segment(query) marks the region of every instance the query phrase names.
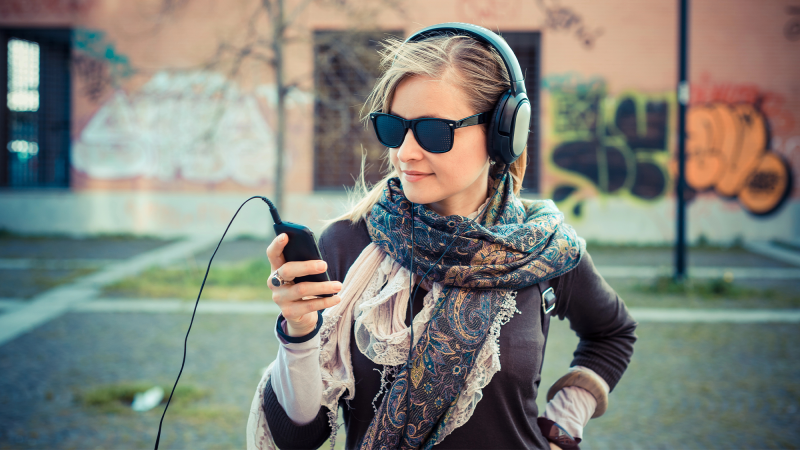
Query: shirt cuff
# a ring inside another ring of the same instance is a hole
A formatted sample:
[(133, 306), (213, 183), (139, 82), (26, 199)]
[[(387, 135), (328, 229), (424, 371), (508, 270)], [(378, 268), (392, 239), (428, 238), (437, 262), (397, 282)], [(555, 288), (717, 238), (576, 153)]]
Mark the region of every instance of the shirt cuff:
[(318, 313), (318, 320), (315, 329), (311, 332), (304, 336), (294, 337), (287, 335), (285, 328), (285, 319), (282, 314), (279, 315), (276, 324), (275, 332), (279, 340), (283, 345), (304, 343), (310, 341), (317, 336), (323, 323), (323, 317), (321, 309)]
[[(598, 405), (597, 397), (589, 390), (573, 385), (561, 387), (546, 405), (544, 416), (560, 425), (575, 438), (582, 438), (582, 430), (595, 413)], [(596, 388), (607, 396), (609, 391), (609, 385), (592, 370), (583, 366), (575, 366), (570, 368), (570, 372), (581, 372), (588, 373), (597, 384)]]
[(555, 422), (571, 434), (573, 438), (582, 438), (582, 431), (593, 413), (597, 403), (593, 395), (585, 389), (575, 386), (567, 386), (559, 391), (550, 402), (547, 403), (544, 414), (545, 417)]

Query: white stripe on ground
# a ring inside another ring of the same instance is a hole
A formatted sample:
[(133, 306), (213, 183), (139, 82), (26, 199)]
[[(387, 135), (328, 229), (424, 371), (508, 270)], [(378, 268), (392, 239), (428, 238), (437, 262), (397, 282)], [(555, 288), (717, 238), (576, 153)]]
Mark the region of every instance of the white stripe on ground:
[[(99, 299), (79, 304), (72, 308), (74, 311), (85, 312), (144, 312), (159, 313), (192, 312), (196, 301), (169, 299), (148, 300), (144, 299)], [(270, 301), (256, 301), (240, 302), (205, 300), (201, 299), (198, 308), (198, 313), (231, 314), (277, 314), (281, 311), (276, 304)]]
[(204, 249), (216, 242), (217, 238), (197, 237), (152, 250), (108, 266), (104, 269), (65, 285), (47, 291), (28, 301), (26, 306), (0, 315), (0, 346), (5, 343), (59, 316), (76, 305), (96, 298), (102, 286), (136, 274), (150, 267), (166, 265)]
[(0, 298), (0, 311), (8, 311), (18, 309), (26, 305), (28, 303), (21, 299), (9, 298)]
[[(688, 277), (698, 279), (711, 279), (724, 277), (726, 273), (732, 275), (734, 280), (740, 279), (796, 280), (800, 280), (800, 269), (792, 268), (735, 267), (730, 268), (722, 267), (702, 267), (694, 266), (688, 268)], [(672, 275), (672, 269), (667, 267), (641, 266), (598, 266), (597, 269), (604, 278), (641, 278), (648, 279)]]
[(751, 252), (770, 258), (789, 264), (800, 266), (800, 252), (790, 250), (790, 249), (776, 245), (770, 242), (751, 241), (744, 244), (745, 249)]
[(685, 323), (692, 322), (715, 323), (763, 323), (786, 322), (795, 323), (800, 322), (800, 309), (681, 309), (659, 308), (630, 308), (629, 310), (634, 319), (639, 322), (672, 322)]
[[(631, 315), (639, 322), (669, 322), (686, 323), (693, 322), (716, 323), (749, 323), (800, 322), (800, 309), (694, 309), (672, 308), (630, 308)], [(114, 313), (133, 312), (156, 313), (191, 313), (195, 302), (191, 301), (171, 299), (150, 300), (144, 299), (100, 299), (75, 305), (72, 310), (78, 312), (110, 312)], [(266, 301), (237, 302), (206, 300), (201, 299), (198, 309), (198, 314), (276, 314), (280, 312), (276, 304)]]

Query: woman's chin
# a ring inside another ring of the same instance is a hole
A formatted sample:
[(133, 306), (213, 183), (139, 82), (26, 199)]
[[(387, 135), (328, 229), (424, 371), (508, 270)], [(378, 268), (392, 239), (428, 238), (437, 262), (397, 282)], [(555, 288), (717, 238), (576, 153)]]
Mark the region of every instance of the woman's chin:
[(411, 202), (417, 204), (427, 204), (442, 200), (432, 195), (431, 196), (432, 192), (421, 187), (417, 185), (411, 185), (403, 184), (404, 193), (407, 199)]

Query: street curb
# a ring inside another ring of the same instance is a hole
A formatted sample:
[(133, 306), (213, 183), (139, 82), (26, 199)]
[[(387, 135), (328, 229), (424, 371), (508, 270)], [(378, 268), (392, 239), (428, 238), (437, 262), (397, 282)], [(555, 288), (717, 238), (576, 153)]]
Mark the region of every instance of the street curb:
[(629, 311), (632, 317), (638, 322), (690, 323), (692, 322), (713, 323), (800, 323), (800, 309), (681, 309), (659, 308), (630, 308)]
[(770, 242), (760, 241), (753, 241), (744, 243), (745, 249), (751, 252), (789, 264), (797, 266), (800, 266), (800, 253), (783, 248), (775, 245)]
[[(713, 279), (722, 278), (729, 274), (733, 279), (780, 280), (800, 280), (800, 268), (793, 268), (777, 267), (773, 268), (751, 267), (714, 267), (692, 266), (687, 269), (688, 277), (698, 279)], [(598, 266), (596, 270), (605, 278), (633, 278), (654, 279), (660, 276), (672, 276), (672, 269), (668, 267), (640, 266)]]

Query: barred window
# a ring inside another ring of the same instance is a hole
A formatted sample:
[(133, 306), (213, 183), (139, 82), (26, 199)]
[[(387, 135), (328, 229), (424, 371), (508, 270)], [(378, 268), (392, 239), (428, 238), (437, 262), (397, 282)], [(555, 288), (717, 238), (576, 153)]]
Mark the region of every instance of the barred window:
[(69, 72), (70, 50), (70, 30), (56, 29), (0, 29), (0, 42), (5, 44), (0, 57), (0, 64), (6, 65), (6, 70), (0, 70), (0, 85), (6, 85), (5, 103), (0, 110), (0, 141), (4, 144), (0, 151), (0, 186), (19, 187), (68, 187), (70, 92)]
[(359, 114), (364, 101), (373, 87), (379, 72), (379, 59), (377, 43), (388, 35), (401, 36), (401, 32), (379, 32), (367, 33), (347, 31), (316, 31), (314, 38), (315, 70), (315, 90), (314, 144), (315, 158), (314, 186), (315, 190), (336, 189), (354, 185), (354, 180), (360, 173), (362, 155), (366, 155), (365, 180), (370, 183), (378, 182), (381, 177), (381, 165), (385, 163), (385, 149), (377, 140), (370, 125), (366, 127), (359, 121)]

